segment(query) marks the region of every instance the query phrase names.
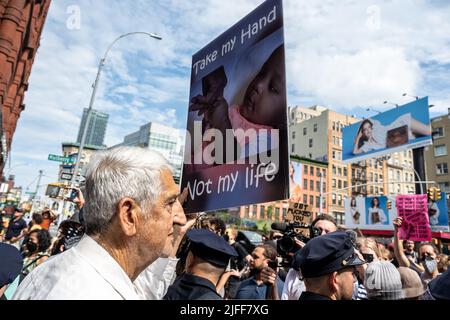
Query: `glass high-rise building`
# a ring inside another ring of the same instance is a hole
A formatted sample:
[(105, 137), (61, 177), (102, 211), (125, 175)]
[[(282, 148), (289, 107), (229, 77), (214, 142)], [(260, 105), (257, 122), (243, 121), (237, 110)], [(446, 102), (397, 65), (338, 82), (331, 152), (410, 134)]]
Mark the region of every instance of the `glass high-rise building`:
[(174, 128), (159, 124), (150, 122), (148, 124), (141, 126), (139, 130), (124, 137), (124, 141), (116, 146), (137, 146), (154, 150), (159, 152), (166, 157), (166, 158), (173, 167), (174, 171), (174, 178), (177, 183), (180, 181), (181, 167), (184, 159), (183, 154), (184, 148), (183, 143), (184, 139), (181, 135), (179, 130)]
[[(92, 109), (91, 111), (91, 115), (86, 136), (85, 143), (87, 145), (96, 146), (100, 147), (104, 146), (104, 141), (109, 115), (105, 113), (100, 112), (96, 110)], [(81, 143), (82, 136), (87, 120), (87, 108), (85, 108), (83, 114), (82, 119), (79, 130), (77, 140), (78, 143)]]

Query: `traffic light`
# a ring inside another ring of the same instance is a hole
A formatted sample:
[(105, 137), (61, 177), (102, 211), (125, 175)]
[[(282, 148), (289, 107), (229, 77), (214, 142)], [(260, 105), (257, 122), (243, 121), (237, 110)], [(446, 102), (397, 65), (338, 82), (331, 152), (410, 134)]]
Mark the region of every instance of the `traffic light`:
[(439, 201), (441, 198), (441, 192), (440, 188), (435, 188), (434, 193), (435, 191), (435, 201)]
[(388, 210), (391, 210), (392, 208), (392, 201), (390, 200), (387, 201), (387, 206)]
[(427, 192), (429, 200), (434, 201), (435, 201), (435, 188), (433, 187), (429, 187), (431, 188), (428, 188)]

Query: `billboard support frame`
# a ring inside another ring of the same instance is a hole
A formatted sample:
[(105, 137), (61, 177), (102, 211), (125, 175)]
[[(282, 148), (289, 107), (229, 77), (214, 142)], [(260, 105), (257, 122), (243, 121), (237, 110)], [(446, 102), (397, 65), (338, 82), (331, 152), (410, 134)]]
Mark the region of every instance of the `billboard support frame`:
[[(325, 193), (321, 194), (321, 196), (326, 196), (330, 194), (354, 188), (355, 187), (360, 187), (370, 185), (378, 185), (386, 183), (384, 182), (372, 182), (370, 183), (369, 183), (354, 185), (344, 188), (338, 189)], [(401, 180), (398, 181), (396, 180), (387, 182), (388, 184), (392, 183), (403, 184), (411, 184), (411, 181), (407, 181)], [(417, 181), (417, 183), (429, 185), (436, 185), (436, 181)]]

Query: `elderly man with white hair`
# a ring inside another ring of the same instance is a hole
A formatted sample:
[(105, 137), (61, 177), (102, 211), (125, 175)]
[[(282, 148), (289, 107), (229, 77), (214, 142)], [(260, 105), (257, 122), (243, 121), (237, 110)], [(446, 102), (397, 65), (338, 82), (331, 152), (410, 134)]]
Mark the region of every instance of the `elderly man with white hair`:
[(14, 299), (157, 299), (162, 297), (172, 281), (177, 260), (173, 258), (179, 244), (188, 226), (182, 206), (178, 199), (179, 190), (173, 179), (171, 169), (166, 159), (158, 153), (150, 150), (134, 147), (121, 147), (97, 153), (91, 160), (87, 168), (85, 192), (86, 203), (83, 209), (86, 228), (86, 234), (75, 247), (49, 260), (37, 268), (26, 277), (17, 290)]

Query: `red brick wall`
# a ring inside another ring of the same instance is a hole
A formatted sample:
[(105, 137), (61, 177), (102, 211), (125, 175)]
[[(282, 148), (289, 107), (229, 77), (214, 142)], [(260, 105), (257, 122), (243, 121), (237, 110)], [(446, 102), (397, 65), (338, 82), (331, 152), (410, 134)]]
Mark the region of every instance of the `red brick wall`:
[[(0, 101), (2, 114), (1, 115), (1, 129), (5, 136), (6, 140), (6, 145), (1, 144), (1, 152), (5, 151), (9, 153), (14, 133), (21, 113), (24, 109), (23, 101), (24, 95), (28, 88), (28, 80), (30, 75), (33, 62), (40, 42), (40, 38), (51, 1), (52, 0), (0, 0)], [(0, 155), (0, 173), (3, 174), (4, 160)]]

